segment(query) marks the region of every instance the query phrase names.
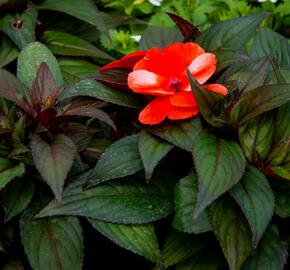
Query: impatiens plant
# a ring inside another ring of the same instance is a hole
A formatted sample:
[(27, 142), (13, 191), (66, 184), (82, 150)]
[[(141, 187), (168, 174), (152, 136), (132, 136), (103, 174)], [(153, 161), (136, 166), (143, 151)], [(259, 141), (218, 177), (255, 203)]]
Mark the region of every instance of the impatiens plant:
[(17, 60), (17, 76), (4, 69), (0, 69), (0, 186), (3, 217), (1, 212), (0, 250), (4, 267), (24, 269), (104, 269), (100, 262), (105, 254), (101, 234), (118, 246), (144, 257), (136, 264), (109, 250), (105, 268), (114, 269), (124, 262), (127, 269), (229, 270), (286, 269), (290, 241), (288, 229), (290, 212), (290, 45), (284, 37), (273, 31), (260, 26), (268, 13), (258, 13), (216, 24), (201, 33), (194, 25), (175, 15), (169, 15), (177, 25), (176, 29), (158, 28), (152, 35), (144, 34), (141, 49), (109, 63), (86, 77), (64, 84), (59, 62), (48, 48), (39, 42), (31, 42), (22, 49)]

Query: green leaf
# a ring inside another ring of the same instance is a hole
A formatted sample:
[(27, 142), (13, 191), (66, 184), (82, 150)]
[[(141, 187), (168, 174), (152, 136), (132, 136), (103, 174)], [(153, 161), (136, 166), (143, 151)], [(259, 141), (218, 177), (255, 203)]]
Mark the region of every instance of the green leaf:
[(197, 39), (197, 43), (201, 44), (201, 47), (207, 51), (213, 52), (217, 55), (219, 66), (219, 70), (227, 66), (232, 63), (235, 59), (235, 52), (239, 51), (245, 48), (250, 39), (255, 32), (259, 25), (265, 18), (269, 13), (257, 13), (250, 15), (229, 20), (215, 24), (202, 33)]
[(139, 45), (140, 49), (143, 50), (148, 50), (154, 47), (157, 48), (163, 48), (170, 45), (171, 44), (177, 42), (182, 42), (183, 38), (183, 37), (180, 31), (175, 27), (176, 28), (170, 27), (165, 27), (157, 26), (153, 25), (146, 28), (142, 35)]
[(173, 207), (171, 189), (168, 184), (156, 179), (149, 184), (143, 183), (141, 179), (131, 178), (131, 179), (116, 181), (99, 185), (93, 188), (83, 191), (82, 186), (69, 190), (64, 193), (62, 202), (60, 203), (53, 201), (38, 214), (38, 217), (61, 215), (76, 215), (88, 217), (109, 222), (127, 224), (142, 224), (151, 222), (166, 217), (173, 211)]
[(253, 254), (247, 261), (242, 270), (281, 270), (285, 269), (284, 267), (287, 262), (287, 250), (285, 245), (280, 238), (277, 228), (272, 224), (267, 230), (264, 235), (257, 249), (253, 253)]
[(235, 104), (232, 109), (230, 113), (230, 117), (233, 124), (238, 124), (240, 125), (253, 118), (260, 115), (265, 112), (269, 111), (282, 105), (286, 103), (290, 100), (290, 93), (289, 88), (290, 84), (282, 84), (278, 85), (265, 85), (245, 93)]
[(80, 59), (64, 58), (58, 58), (58, 60), (61, 70), (65, 83), (70, 84), (76, 83), (78, 81), (88, 75), (91, 74), (95, 73), (99, 68), (99, 67), (85, 60)]
[(139, 135), (139, 150), (145, 171), (145, 178), (149, 180), (152, 176), (154, 169), (158, 164), (163, 157), (165, 157), (172, 148), (172, 145), (163, 140), (160, 139), (143, 130)]
[(2, 39), (0, 49), (0, 67), (4, 67), (5, 66), (17, 58), (19, 51), (8, 37), (4, 36)]
[(193, 149), (193, 156), (196, 170), (198, 175), (199, 187), (196, 206), (194, 214), (195, 218), (210, 204), (217, 198), (237, 183), (239, 182), (243, 175), (246, 163), (242, 150), (236, 142), (219, 139), (213, 135), (206, 132), (202, 132), (197, 137)]
[(59, 66), (55, 57), (48, 48), (44, 45), (38, 42), (33, 42), (24, 48), (20, 53), (18, 58), (17, 73), (17, 77), (24, 83), (26, 87), (31, 88), (33, 82), (36, 77), (37, 72), (39, 67), (42, 62), (46, 63), (49, 67), (53, 75), (56, 82), (57, 86), (61, 86), (63, 83), (62, 75)]
[(198, 187), (197, 176), (194, 174), (190, 174), (179, 181), (174, 190), (175, 204), (175, 213), (173, 223), (174, 228), (187, 233), (193, 233), (197, 234), (211, 230), (211, 226), (206, 212), (202, 212), (199, 217), (194, 220), (193, 215), (196, 205), (198, 191)]
[(201, 251), (205, 247), (208, 242), (208, 238), (204, 235), (191, 235), (172, 230), (172, 231), (167, 238), (164, 245), (162, 249), (161, 262), (165, 267), (169, 267), (182, 261)]
[(1, 195), (3, 207), (5, 211), (5, 221), (7, 222), (18, 214), (20, 213), (27, 207), (31, 200), (33, 196), (35, 188), (34, 185), (33, 181), (31, 179), (21, 178), (17, 178), (5, 189)]
[(244, 152), (246, 156), (249, 161), (254, 163), (260, 160), (265, 158), (268, 154), (270, 150), (272, 144), (273, 136), (275, 128), (275, 121), (273, 113), (269, 112), (248, 121), (243, 125), (239, 129), (239, 138)]
[[(3, 158), (0, 158), (0, 189), (4, 188), (10, 181), (17, 177), (21, 177), (24, 173), (25, 171), (25, 167), (23, 163), (19, 163), (16, 165), (13, 163)], [(4, 163), (7, 164), (9, 165), (4, 167), (3, 167)]]
[(52, 10), (66, 13), (72, 16), (84, 21), (97, 27), (100, 31), (105, 32), (106, 30), (106, 26), (103, 20), (103, 16), (102, 15), (98, 10), (91, 0), (74, 0), (73, 2), (69, 2), (66, 0), (45, 0), (40, 2), (37, 6), (38, 9)]
[(142, 170), (143, 168), (142, 162), (138, 148), (138, 135), (131, 135), (123, 138), (110, 145), (102, 155), (97, 164), (91, 171), (89, 178), (89, 186), (94, 185), (109, 180), (124, 177), (135, 173)]
[(177, 146), (187, 151), (191, 151), (196, 137), (202, 129), (202, 126), (199, 118), (197, 117), (196, 117), (188, 121), (184, 121), (179, 123), (170, 124), (149, 128), (148, 131)]
[(33, 269), (36, 270), (50, 270), (55, 269), (59, 270), (64, 269), (82, 269), (83, 256), (83, 239), (81, 226), (76, 218), (72, 217), (66, 217), (43, 219), (39, 219), (37, 220), (33, 218), (35, 214), (39, 209), (39, 206), (34, 206), (26, 210), (23, 215), (20, 222), (20, 230), (22, 242), (26, 254)]
[[(42, 37), (41, 36), (41, 40), (55, 55), (74, 56), (85, 56), (101, 58), (111, 60), (114, 59), (109, 55), (88, 42), (76, 36), (66, 33), (54, 31), (45, 31)], [(96, 68), (95, 72), (98, 70)]]
[(239, 184), (234, 187), (230, 192), (231, 195), (239, 205), (245, 215), (250, 226), (253, 234), (253, 243), (256, 247), (266, 229), (273, 215), (274, 207), (274, 196), (271, 188), (267, 180), (263, 174), (257, 169), (251, 167), (245, 174), (242, 180)]
[[(290, 136), (285, 140), (276, 145), (275, 146), (272, 150), (267, 158), (266, 162), (269, 163), (270, 163), (271, 166), (276, 166), (281, 164), (286, 159), (287, 159), (287, 155), (290, 151)], [(287, 162), (287, 160), (285, 161)]]
[(288, 169), (281, 166), (274, 166), (276, 167), (272, 167), (271, 169), (274, 174), (275, 175), (280, 176), (278, 177), (283, 178), (287, 180), (290, 180), (290, 171), (289, 167)]
[(281, 217), (281, 218), (285, 218), (290, 217), (290, 183), (285, 181), (276, 181), (273, 186), (273, 188), (275, 196), (275, 214)]
[(247, 258), (250, 254), (252, 249), (251, 244), (251, 232), (246, 220), (242, 213), (229, 197), (224, 197), (212, 206), (212, 226), (215, 234), (222, 248), (224, 254), (227, 260), (230, 270), (239, 270), (242, 266)]
[(220, 119), (215, 115), (219, 113), (220, 109), (220, 108), (223, 103), (224, 98), (223, 96), (216, 93), (210, 91), (202, 87), (193, 77), (191, 73), (187, 70), (187, 75), (188, 75), (192, 91), (194, 96), (196, 100), (201, 114), (207, 122), (213, 126), (217, 127), (221, 127), (226, 123)]
[(9, 36), (12, 41), (17, 45), (19, 49), (23, 49), (28, 44), (35, 41), (35, 30), (37, 19), (37, 10), (30, 5), (21, 15), (17, 14), (15, 15), (7, 14), (2, 18), (0, 22), (2, 31)]
[(267, 55), (273, 56), (275, 62), (278, 66), (283, 67), (290, 67), (290, 46), (287, 39), (273, 30), (265, 28), (261, 28), (256, 36), (251, 49), (251, 57), (258, 59)]
[(124, 106), (133, 107), (138, 107), (138, 102), (134, 96), (130, 93), (111, 88), (98, 82), (94, 80), (85, 79), (80, 81), (75, 84), (70, 86), (64, 90), (58, 100), (63, 100), (63, 99), (72, 97), (81, 96), (85, 96), (92, 97), (115, 104)]
[(75, 145), (71, 139), (65, 135), (61, 134), (57, 135), (51, 143), (48, 143), (42, 139), (38, 134), (33, 134), (31, 142), (32, 154), (34, 163), (37, 169), (40, 173), (42, 177), (47, 183), (50, 187), (58, 201), (61, 201), (62, 192), (66, 177), (68, 173), (71, 168), (76, 151)]
[(154, 228), (152, 224), (140, 225), (133, 225), (117, 224), (105, 222), (93, 219), (89, 219), (89, 221), (93, 226), (98, 231), (121, 247), (129, 250), (144, 257), (153, 262), (157, 262), (160, 257), (160, 252), (156, 235), (155, 236)]
[(278, 111), (276, 119), (275, 136), (275, 141), (278, 142), (282, 141), (290, 137), (290, 127), (289, 123), (290, 115), (290, 101), (279, 108)]

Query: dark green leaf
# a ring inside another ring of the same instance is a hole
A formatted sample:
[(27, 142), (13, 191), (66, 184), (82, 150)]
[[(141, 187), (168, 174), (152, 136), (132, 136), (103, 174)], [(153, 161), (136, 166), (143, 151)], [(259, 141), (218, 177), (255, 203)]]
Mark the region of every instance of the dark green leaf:
[(198, 174), (199, 188), (196, 206), (194, 214), (195, 218), (211, 203), (222, 194), (228, 190), (242, 178), (246, 163), (242, 150), (236, 142), (219, 139), (213, 135), (206, 132), (202, 132), (197, 137), (193, 149), (193, 156), (197, 173)]
[(88, 219), (95, 229), (96, 229), (105, 236), (123, 248), (127, 249), (133, 252), (145, 257), (153, 262), (157, 262), (160, 257), (160, 252), (156, 236), (154, 230), (153, 224), (139, 225), (134, 225), (116, 224), (112, 223), (104, 222), (94, 219)]
[(142, 183), (142, 179), (131, 179), (102, 184), (85, 191), (80, 187), (69, 190), (64, 193), (62, 202), (60, 204), (53, 201), (40, 212), (38, 217), (61, 215), (76, 215), (88, 217), (109, 222), (127, 224), (142, 224), (151, 222), (165, 217), (173, 211), (173, 207), (171, 189), (167, 184), (163, 183), (158, 179), (154, 179), (151, 184)]
[(72, 56), (87, 56), (107, 59), (112, 60), (113, 58), (109, 55), (88, 42), (76, 36), (71, 35), (71, 34), (53, 31), (45, 31), (41, 39), (41, 40), (53, 53), (57, 55)]
[(68, 173), (71, 168), (76, 151), (75, 145), (71, 139), (65, 135), (61, 134), (57, 135), (54, 139), (50, 144), (45, 141), (38, 135), (34, 134), (31, 141), (32, 154), (34, 163), (37, 169), (40, 173), (43, 178), (51, 188), (57, 200), (61, 201), (62, 192), (66, 177)]
[(271, 188), (267, 180), (263, 174), (258, 170), (252, 167), (245, 173), (245, 174), (242, 180), (239, 184), (234, 187), (230, 192), (231, 195), (239, 205), (246, 217), (251, 228), (253, 235), (253, 243), (256, 247), (272, 217), (274, 209), (274, 196)]
[(290, 183), (285, 181), (278, 181), (273, 184), (275, 184), (273, 190), (274, 190), (275, 198), (275, 213), (282, 218), (285, 218), (290, 217)]
[(230, 64), (235, 60), (234, 58), (235, 52), (244, 49), (246, 45), (258, 27), (260, 23), (264, 20), (268, 13), (257, 13), (246, 16), (233, 19), (218, 23), (214, 25), (205, 31), (197, 38), (197, 42), (207, 51), (213, 52), (216, 54), (219, 61), (219, 69), (223, 68)]
[(53, 75), (56, 82), (57, 86), (61, 86), (63, 83), (62, 75), (59, 66), (55, 57), (48, 48), (44, 45), (38, 42), (33, 42), (24, 48), (19, 55), (18, 60), (17, 73), (17, 77), (23, 82), (26, 87), (31, 88), (33, 82), (36, 77), (37, 72), (39, 67), (42, 62), (46, 63), (49, 67)]
[(143, 169), (142, 161), (140, 155), (138, 148), (138, 135), (131, 135), (123, 138), (110, 145), (102, 155), (97, 164), (92, 170), (89, 179), (89, 186), (97, 184), (104, 181), (124, 177), (133, 174)]
[(58, 60), (61, 70), (65, 83), (70, 84), (75, 83), (81, 79), (88, 75), (97, 72), (95, 71), (99, 69), (99, 67), (85, 60), (80, 59), (64, 58), (58, 58)]
[(24, 173), (25, 171), (25, 167), (23, 163), (18, 163), (17, 165), (10, 161), (4, 158), (1, 158), (0, 156), (0, 189), (4, 188), (10, 181), (17, 177), (21, 177)]
[(275, 62), (278, 66), (283, 67), (290, 67), (290, 46), (287, 39), (270, 29), (265, 28), (261, 28), (255, 38), (253, 45), (251, 49), (251, 56), (257, 59), (269, 55), (273, 56)]
[(161, 263), (166, 267), (168, 267), (178, 263), (184, 260), (197, 253), (205, 247), (208, 242), (206, 235), (201, 236), (197, 235), (197, 236), (183, 233), (173, 230), (168, 236), (162, 249)]
[(221, 105), (222, 105), (224, 98), (222, 95), (212, 92), (202, 87), (193, 77), (191, 73), (187, 70), (187, 75), (188, 75), (192, 91), (194, 96), (196, 100), (201, 114), (207, 122), (213, 126), (218, 127), (222, 127), (225, 123), (225, 122), (218, 118), (216, 114), (219, 113)]
[(284, 267), (287, 262), (287, 250), (285, 245), (279, 237), (279, 233), (276, 227), (273, 225), (268, 228), (263, 237), (257, 249), (254, 251), (252, 256), (248, 260), (245, 265), (242, 269), (245, 270), (281, 270), (285, 269)]
[(196, 137), (202, 129), (201, 123), (199, 118), (195, 117), (194, 119), (188, 121), (180, 122), (182, 123), (167, 124), (162, 126), (154, 127), (150, 128), (149, 131), (154, 134), (183, 149), (191, 152), (194, 142)]
[(154, 47), (161, 48), (163, 48), (173, 43), (178, 42), (182, 42), (183, 38), (182, 34), (180, 32), (177, 28), (156, 26), (150, 26), (143, 32), (139, 45), (140, 49), (144, 50), (148, 50)]
[(17, 178), (6, 188), (2, 194), (2, 202), (5, 212), (5, 220), (8, 221), (20, 213), (27, 207), (33, 196), (34, 190), (34, 184), (32, 180), (31, 179), (21, 178)]
[[(290, 135), (287, 139), (281, 142), (274, 147), (271, 152), (267, 158), (266, 162), (269, 163), (270, 163), (271, 166), (276, 166), (281, 164), (286, 159), (287, 159), (287, 155), (289, 155), (290, 149)], [(287, 160), (285, 161), (287, 162)]]
[(254, 163), (260, 160), (265, 158), (268, 154), (270, 150), (272, 143), (275, 126), (275, 118), (273, 117), (273, 113), (269, 112), (248, 121), (243, 125), (239, 129), (239, 139), (245, 154), (249, 161)]
[(17, 45), (19, 49), (23, 49), (28, 44), (35, 41), (35, 30), (37, 19), (37, 10), (30, 6), (20, 15), (15, 15), (7, 14), (1, 18), (0, 24), (2, 25), (1, 30), (8, 35), (13, 42)]
[(37, 6), (38, 9), (42, 9), (53, 10), (63, 12), (75, 17), (86, 22), (95, 26), (101, 31), (104, 32), (106, 31), (106, 26), (103, 20), (103, 16), (102, 15), (98, 10), (91, 0), (73, 0), (73, 2), (70, 2), (66, 0), (44, 0), (38, 5)]
[(243, 214), (230, 198), (225, 196), (212, 206), (212, 224), (214, 232), (222, 248), (224, 254), (226, 258), (229, 265), (229, 270), (239, 270), (242, 266), (247, 258), (250, 254), (252, 249), (251, 244), (251, 232), (246, 220), (243, 215)]
[(130, 93), (111, 88), (100, 83), (94, 80), (85, 79), (73, 85), (72, 85), (65, 89), (59, 98), (60, 101), (66, 98), (78, 96), (87, 96), (96, 98), (119, 105), (131, 107), (138, 107), (138, 103), (134, 96)]
[(163, 157), (165, 157), (172, 148), (172, 145), (163, 140), (160, 139), (143, 130), (139, 135), (139, 150), (145, 171), (145, 177), (146, 179), (150, 179), (155, 168)]
[(177, 229), (184, 232), (189, 233), (193, 233), (197, 234), (211, 230), (211, 226), (209, 222), (208, 217), (206, 212), (202, 212), (199, 217), (194, 220), (193, 215), (196, 205), (198, 191), (198, 187), (197, 176), (193, 174), (191, 174), (179, 180), (181, 181), (176, 185), (174, 192), (175, 202), (175, 214), (173, 222), (173, 226)]
[(8, 37), (4, 36), (2, 39), (0, 49), (0, 67), (4, 67), (5, 66), (17, 58), (19, 51)]
[(290, 92), (289, 90), (290, 84), (282, 84), (278, 85), (268, 85), (260, 87), (245, 93), (237, 102), (234, 106), (230, 114), (231, 120), (233, 124), (242, 124), (247, 121), (265, 112), (269, 111), (286, 103), (290, 100)]
[(290, 137), (290, 127), (289, 123), (290, 115), (290, 101), (279, 108), (278, 111), (276, 120), (275, 135), (275, 141), (278, 142), (282, 141)]
[(39, 219), (37, 220), (33, 218), (35, 214), (39, 209), (39, 206), (28, 209), (25, 211), (21, 219), (20, 228), (22, 242), (27, 256), (31, 265), (34, 270), (56, 270), (69, 269), (80, 270), (82, 269), (83, 255), (83, 239), (81, 226), (76, 218), (72, 217), (66, 217), (43, 219)]

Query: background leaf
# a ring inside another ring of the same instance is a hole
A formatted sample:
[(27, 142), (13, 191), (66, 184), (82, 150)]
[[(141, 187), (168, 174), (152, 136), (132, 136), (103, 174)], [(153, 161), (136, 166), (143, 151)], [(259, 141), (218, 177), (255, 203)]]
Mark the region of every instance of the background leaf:
[(60, 204), (53, 201), (44, 208), (38, 215), (38, 217), (61, 215), (76, 215), (88, 217), (109, 222), (127, 224), (145, 224), (163, 218), (170, 214), (173, 210), (172, 194), (168, 183), (164, 184), (160, 180), (154, 179), (151, 184), (144, 184), (141, 179), (135, 178), (129, 178), (129, 179), (106, 184), (102, 184), (90, 189), (83, 191), (81, 186), (64, 193), (62, 202)]
[(57, 200), (60, 201), (61, 199), (63, 187), (68, 173), (71, 168), (76, 151), (75, 145), (71, 139), (65, 135), (61, 134), (57, 135), (54, 139), (51, 144), (45, 142), (39, 135), (35, 134), (32, 137), (31, 144), (33, 159), (35, 165), (37, 169), (40, 173), (43, 178), (51, 188)]
[(145, 177), (146, 179), (150, 179), (152, 175), (154, 169), (158, 164), (163, 157), (165, 157), (172, 148), (172, 145), (163, 140), (160, 139), (143, 130), (139, 135), (139, 139), (138, 143), (140, 155), (142, 160), (145, 171)]
[(240, 180), (244, 172), (246, 162), (241, 148), (236, 142), (219, 139), (213, 135), (206, 132), (202, 132), (197, 137), (193, 149), (193, 156), (198, 177), (199, 187), (196, 206), (194, 214), (195, 218), (212, 202), (222, 194), (228, 190)]
[(194, 233), (196, 234), (205, 232), (211, 230), (211, 226), (208, 217), (207, 212), (202, 212), (199, 217), (194, 220), (193, 215), (196, 205), (198, 189), (197, 175), (191, 174), (180, 180), (178, 184), (176, 185), (174, 190), (175, 206), (175, 213), (173, 223), (174, 228), (187, 233)]
[(22, 242), (26, 254), (33, 269), (37, 270), (68, 269), (73, 269), (75, 270), (82, 269), (83, 253), (83, 241), (82, 230), (77, 219), (73, 217), (67, 217), (43, 219), (36, 220), (32, 218), (39, 208), (38, 206), (29, 209), (25, 211), (21, 219), (20, 226), (20, 230)]
[(1, 41), (0, 52), (0, 67), (4, 67), (5, 66), (17, 58), (19, 51), (8, 37), (4, 36)]
[(3, 167), (4, 158), (0, 158), (0, 163), (1, 161), (0, 167), (1, 165), (0, 172), (0, 189), (4, 188), (10, 181), (17, 177), (21, 177), (24, 173), (25, 171), (25, 167), (23, 163), (13, 164), (15, 163), (8, 163), (8, 166)]
[(123, 138), (110, 145), (102, 155), (97, 164), (91, 171), (89, 178), (89, 185), (94, 185), (104, 181), (124, 177), (135, 173), (143, 169), (142, 161), (140, 155), (138, 148), (138, 136), (132, 135)]
[(231, 201), (229, 197), (222, 197), (212, 208), (212, 226), (215, 234), (223, 250), (225, 256), (229, 265), (229, 270), (237, 270), (241, 268), (247, 258), (250, 254), (252, 249), (251, 244), (251, 232), (246, 220), (235, 204)]
[(272, 217), (274, 209), (274, 196), (272, 190), (265, 177), (260, 171), (252, 167), (244, 174), (243, 178), (238, 185), (235, 186), (230, 192), (231, 195), (239, 205), (244, 213), (247, 219), (253, 233), (253, 242), (254, 246), (257, 246)]
[(156, 235), (155, 236), (154, 228), (152, 224), (140, 225), (134, 225), (116, 224), (112, 223), (104, 222), (94, 219), (88, 219), (93, 226), (93, 227), (105, 236), (120, 246), (133, 252), (143, 256), (153, 262), (157, 262), (160, 257), (160, 252)]
[(30, 88), (34, 79), (35, 79), (39, 67), (42, 62), (46, 63), (49, 67), (53, 75), (56, 82), (57, 86), (61, 86), (63, 83), (62, 75), (59, 66), (55, 57), (48, 48), (44, 45), (38, 42), (33, 42), (24, 48), (19, 55), (18, 59), (17, 72), (17, 76), (19, 80), (23, 82), (26, 87)]

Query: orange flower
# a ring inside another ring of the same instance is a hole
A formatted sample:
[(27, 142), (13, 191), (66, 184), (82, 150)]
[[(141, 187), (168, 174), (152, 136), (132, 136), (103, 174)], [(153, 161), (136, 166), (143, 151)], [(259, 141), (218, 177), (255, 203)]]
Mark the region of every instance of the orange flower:
[[(132, 60), (132, 56), (140, 60), (134, 65), (133, 70), (128, 76), (128, 87), (136, 93), (158, 96), (146, 106), (139, 115), (139, 121), (144, 124), (149, 124), (151, 125), (161, 123), (166, 117), (171, 120), (185, 119), (196, 115), (199, 111), (197, 104), (192, 92), (186, 72), (187, 67), (193, 76), (204, 88), (222, 95), (227, 95), (228, 91), (227, 88), (219, 84), (203, 84), (216, 72), (216, 58), (214, 54), (205, 52), (198, 44), (192, 43), (175, 43), (165, 48), (160, 50), (156, 48), (151, 49), (146, 52), (142, 51), (127, 56), (127, 60)], [(119, 60), (112, 63), (120, 64)], [(131, 65), (134, 63), (129, 61)]]

